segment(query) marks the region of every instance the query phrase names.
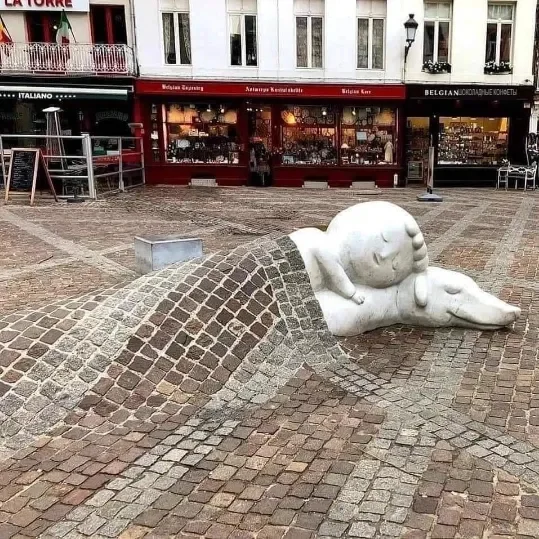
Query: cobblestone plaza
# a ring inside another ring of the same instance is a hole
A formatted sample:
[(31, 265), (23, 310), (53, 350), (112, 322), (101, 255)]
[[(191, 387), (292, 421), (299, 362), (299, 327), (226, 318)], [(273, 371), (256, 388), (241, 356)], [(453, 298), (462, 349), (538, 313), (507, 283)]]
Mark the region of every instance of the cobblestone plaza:
[[(391, 190), (361, 194), (348, 191), (153, 188), (83, 205), (4, 206), (0, 211), (4, 247), (0, 265), (0, 538), (289, 538), (539, 538), (539, 403), (538, 332), (539, 207), (535, 193), (458, 190), (446, 191), (442, 205), (417, 203), (415, 190)], [(374, 198), (398, 203), (416, 218), (425, 235), (432, 264), (464, 272), (489, 291), (523, 310), (514, 328), (494, 332), (458, 329), (426, 329), (396, 326), (353, 338), (336, 339), (328, 332), (308, 282), (301, 258), (286, 234), (301, 227), (326, 225), (340, 209)], [(202, 238), (208, 257), (139, 278), (134, 269), (133, 236), (147, 233), (191, 235)]]

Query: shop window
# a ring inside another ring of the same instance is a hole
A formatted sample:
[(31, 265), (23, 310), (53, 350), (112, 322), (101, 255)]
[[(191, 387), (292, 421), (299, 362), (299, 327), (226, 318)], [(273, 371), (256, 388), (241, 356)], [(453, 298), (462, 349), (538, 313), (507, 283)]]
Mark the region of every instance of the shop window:
[(357, 0), (356, 6), (357, 20), (357, 67), (360, 69), (384, 69), (385, 30), (386, 0)]
[(158, 116), (159, 112), (158, 105), (154, 103), (151, 104), (150, 115), (151, 129), (150, 134), (151, 148), (151, 152), (152, 160), (156, 162), (160, 161), (159, 133), (159, 118)]
[(423, 62), (444, 63), (449, 63), (450, 51), (451, 16), (452, 8), (451, 2), (425, 2), (425, 9), (424, 30), (423, 51)]
[(173, 65), (188, 65), (192, 64), (191, 47), (189, 5), (189, 0), (177, 0), (176, 2), (169, 0), (161, 3), (162, 13), (162, 25), (163, 43), (164, 59), (166, 64)]
[(336, 145), (336, 116), (334, 108), (319, 106), (287, 106), (281, 112), (282, 165), (336, 165), (338, 160)]
[(397, 135), (396, 126), (396, 109), (373, 107), (344, 107), (341, 118), (341, 165), (375, 165), (394, 164), (396, 160)]
[(507, 158), (508, 142), (509, 118), (441, 117), (440, 118), (440, 128), (438, 154), (438, 164), (475, 165), (500, 165), (503, 160)]
[(232, 66), (257, 66), (258, 61), (257, 54), (257, 31), (256, 0), (228, 0), (229, 30), (230, 62)]
[(323, 68), (323, 20), (324, 4), (323, 0), (295, 0), (294, 6), (296, 25), (296, 61), (298, 68)]
[(488, 15), (486, 41), (486, 55), (485, 60), (487, 63), (492, 62), (496, 64), (507, 63), (511, 62), (514, 13), (514, 4), (488, 3)]
[(191, 164), (239, 164), (239, 141), (237, 125), (238, 110), (223, 105), (213, 104), (203, 104), (176, 103), (163, 106), (163, 137), (165, 141), (166, 159), (169, 162)]

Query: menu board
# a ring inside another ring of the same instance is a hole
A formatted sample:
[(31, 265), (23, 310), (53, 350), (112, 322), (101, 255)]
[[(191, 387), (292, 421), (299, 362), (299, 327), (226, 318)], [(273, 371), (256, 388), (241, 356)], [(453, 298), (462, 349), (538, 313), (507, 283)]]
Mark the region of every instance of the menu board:
[(30, 204), (33, 205), (36, 189), (41, 190), (48, 189), (57, 201), (56, 193), (45, 161), (40, 149), (32, 148), (13, 148), (11, 151), (11, 158), (6, 186), (5, 201), (8, 202), (10, 192), (30, 192)]

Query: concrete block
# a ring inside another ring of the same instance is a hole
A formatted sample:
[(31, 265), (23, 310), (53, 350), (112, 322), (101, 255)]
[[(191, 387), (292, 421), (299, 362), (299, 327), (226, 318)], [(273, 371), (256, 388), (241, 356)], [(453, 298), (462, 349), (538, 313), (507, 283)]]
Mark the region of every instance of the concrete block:
[(376, 185), (374, 181), (353, 181), (351, 187), (352, 189), (367, 190), (372, 190), (376, 189)]
[(304, 188), (321, 189), (327, 189), (328, 187), (328, 182), (326, 181), (313, 181), (305, 180), (303, 186)]
[(192, 187), (217, 187), (217, 183), (215, 178), (192, 178), (189, 185)]
[(136, 264), (138, 272), (144, 274), (161, 269), (167, 266), (176, 263), (186, 261), (203, 256), (203, 247), (202, 240), (197, 238), (182, 238), (175, 236), (146, 236), (144, 237), (135, 237), (134, 243), (135, 251)]

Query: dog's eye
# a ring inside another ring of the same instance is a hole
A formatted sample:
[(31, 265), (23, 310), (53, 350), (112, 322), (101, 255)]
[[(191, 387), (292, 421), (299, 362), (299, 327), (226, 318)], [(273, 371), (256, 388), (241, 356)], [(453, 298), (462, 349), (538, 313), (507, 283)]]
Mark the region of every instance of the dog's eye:
[(453, 285), (446, 285), (445, 289), (448, 294), (453, 295), (458, 294), (461, 290), (461, 288)]

